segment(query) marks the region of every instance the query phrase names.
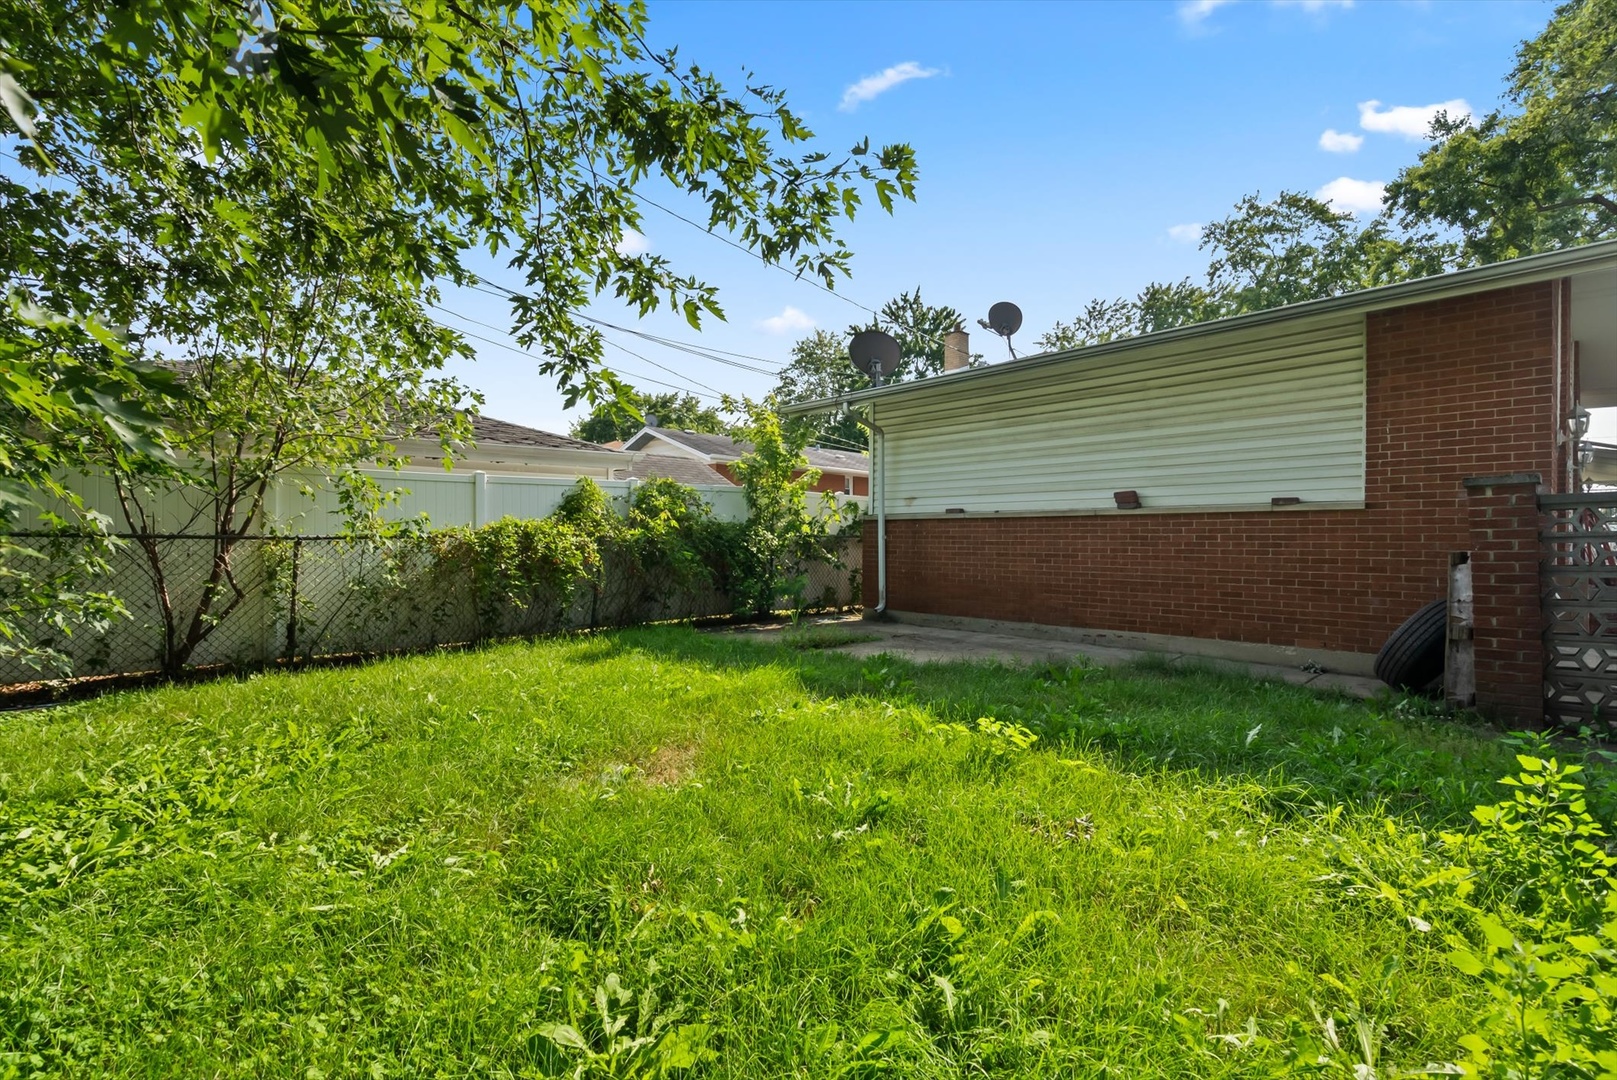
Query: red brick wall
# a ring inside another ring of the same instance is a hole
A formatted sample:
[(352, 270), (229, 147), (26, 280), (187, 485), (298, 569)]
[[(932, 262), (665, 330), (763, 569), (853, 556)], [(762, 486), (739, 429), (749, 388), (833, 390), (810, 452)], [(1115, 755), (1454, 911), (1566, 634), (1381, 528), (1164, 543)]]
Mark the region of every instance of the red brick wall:
[[(823, 472), (811, 489), (818, 492), (832, 492), (840, 494), (847, 492), (847, 487), (850, 477), (845, 473)], [(852, 476), (853, 489), (851, 495), (869, 495), (868, 477)]]
[[(1367, 315), (1367, 462), (1365, 508), (1352, 510), (908, 519), (888, 522), (888, 607), (897, 610), (1374, 653), (1393, 629), (1419, 606), (1444, 594), (1448, 554), (1471, 546), (1463, 479), (1481, 475), (1540, 472), (1552, 489), (1563, 487), (1554, 432), (1565, 405), (1566, 347), (1557, 365), (1563, 282), (1522, 286)], [(874, 520), (866, 519), (865, 581), (876, 582)]]
[[(847, 480), (846, 474), (823, 472), (811, 489), (811, 491), (844, 493)], [(715, 463), (711, 467), (733, 483), (739, 484), (740, 480), (728, 463)], [(868, 477), (855, 476), (854, 481), (854, 495), (869, 495)]]

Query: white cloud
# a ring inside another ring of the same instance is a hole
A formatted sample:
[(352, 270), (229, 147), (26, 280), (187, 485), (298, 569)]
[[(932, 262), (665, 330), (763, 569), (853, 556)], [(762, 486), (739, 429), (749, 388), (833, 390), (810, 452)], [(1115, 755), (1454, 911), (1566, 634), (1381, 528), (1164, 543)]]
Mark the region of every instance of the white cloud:
[(838, 107), (840, 111), (852, 112), (862, 103), (872, 100), (889, 89), (911, 80), (929, 78), (941, 73), (940, 69), (923, 67), (913, 60), (888, 67), (878, 74), (867, 76), (848, 86)]
[(1346, 177), (1340, 177), (1321, 187), (1316, 193), (1316, 197), (1330, 204), (1335, 210), (1354, 214), (1373, 213), (1380, 210), (1385, 187), (1384, 182), (1361, 180)]
[[(1189, 26), (1198, 26), (1208, 18), (1214, 11), (1231, 3), (1236, 0), (1181, 0), (1177, 9), (1180, 19)], [(1356, 0), (1273, 0), (1275, 7), (1293, 7), (1309, 13), (1319, 13), (1331, 8), (1352, 8)]]
[(651, 244), (647, 237), (637, 231), (631, 229), (627, 229), (622, 232), (619, 242), (613, 247), (619, 255), (632, 256), (643, 254), (651, 250)]
[(1321, 150), (1336, 153), (1353, 153), (1360, 149), (1364, 141), (1364, 136), (1355, 134), (1339, 132), (1333, 129), (1328, 129), (1319, 137), (1318, 144)]
[(1196, 25), (1202, 22), (1218, 8), (1226, 5), (1233, 0), (1184, 0), (1178, 7), (1178, 13), (1181, 20), (1189, 25)]
[(1176, 242), (1191, 244), (1196, 243), (1200, 240), (1203, 227), (1202, 223), (1186, 223), (1172, 226), (1167, 229), (1168, 236)]
[(1440, 112), (1447, 112), (1451, 119), (1468, 118), (1472, 112), (1470, 105), (1463, 99), (1453, 99), (1448, 101), (1422, 106), (1394, 106), (1382, 110), (1380, 101), (1372, 100), (1359, 103), (1360, 125), (1366, 131), (1396, 134), (1412, 139), (1421, 139), (1428, 135), (1433, 117)]
[(764, 329), (773, 334), (783, 334), (794, 331), (804, 331), (812, 328), (816, 325), (814, 319), (796, 307), (786, 306), (780, 314), (763, 319), (760, 324)]

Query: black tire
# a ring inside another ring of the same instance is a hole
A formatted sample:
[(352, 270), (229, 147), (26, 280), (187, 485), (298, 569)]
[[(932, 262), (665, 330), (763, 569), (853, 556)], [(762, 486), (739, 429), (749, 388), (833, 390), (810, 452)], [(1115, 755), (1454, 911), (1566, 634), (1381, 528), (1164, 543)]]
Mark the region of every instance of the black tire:
[(1447, 601), (1439, 599), (1423, 606), (1391, 634), (1377, 655), (1373, 670), (1377, 678), (1396, 689), (1417, 691), (1422, 690), (1443, 674), (1445, 668)]

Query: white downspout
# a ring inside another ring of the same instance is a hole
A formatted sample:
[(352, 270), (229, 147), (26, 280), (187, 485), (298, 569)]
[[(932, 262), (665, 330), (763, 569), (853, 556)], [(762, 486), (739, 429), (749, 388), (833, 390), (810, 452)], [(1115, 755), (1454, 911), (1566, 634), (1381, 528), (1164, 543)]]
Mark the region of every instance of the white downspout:
[(885, 434), (882, 428), (869, 419), (863, 418), (854, 413), (854, 420), (872, 433), (875, 463), (872, 498), (876, 505), (878, 533), (877, 542), (878, 602), (873, 614), (878, 618), (886, 613), (887, 606), (887, 542), (885, 500)]

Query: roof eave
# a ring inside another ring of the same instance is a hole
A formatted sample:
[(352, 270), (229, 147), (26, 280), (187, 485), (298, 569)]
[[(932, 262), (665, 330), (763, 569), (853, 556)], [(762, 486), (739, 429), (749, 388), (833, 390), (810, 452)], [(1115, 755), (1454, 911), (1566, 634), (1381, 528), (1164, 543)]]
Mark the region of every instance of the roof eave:
[[(552, 462), (612, 464), (616, 466), (627, 466), (643, 455), (608, 448), (588, 449), (565, 447), (544, 447), (531, 445), (480, 441), (474, 445), (460, 445), (452, 447), (449, 455), (454, 462), (470, 464), (479, 460), (486, 460), (496, 454), (507, 460), (538, 463), (547, 460)], [(411, 457), (443, 456), (443, 447), (437, 441), (408, 439), (399, 441), (399, 449), (402, 454)]]
[(1023, 371), (1080, 358), (1099, 357), (1151, 345), (1325, 314), (1346, 314), (1406, 306), (1518, 284), (1536, 283), (1605, 264), (1617, 267), (1617, 240), (1608, 240), (1560, 251), (1545, 253), (1289, 305), (1203, 322), (1085, 347), (1024, 357), (1011, 362), (963, 369), (913, 381), (856, 391), (834, 397), (781, 406), (782, 415), (792, 416), (820, 412), (925, 389), (973, 381), (1008, 371)]

